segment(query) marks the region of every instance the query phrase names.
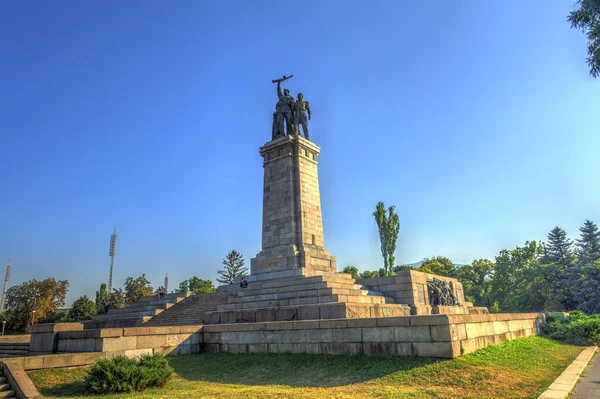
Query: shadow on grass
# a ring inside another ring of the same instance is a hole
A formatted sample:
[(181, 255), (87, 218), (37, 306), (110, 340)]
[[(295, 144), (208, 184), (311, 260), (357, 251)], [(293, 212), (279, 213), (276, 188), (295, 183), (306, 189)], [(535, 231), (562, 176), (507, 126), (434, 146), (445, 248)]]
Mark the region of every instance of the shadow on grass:
[(401, 371), (411, 370), (417, 374), (422, 374), (418, 369), (427, 369), (427, 366), (441, 361), (441, 359), (406, 357), (391, 357), (334, 356), (298, 354), (250, 354), (246, 355), (224, 354), (200, 354), (175, 357), (170, 360), (170, 364), (181, 378), (188, 380), (202, 381), (231, 384), (254, 385), (281, 385), (293, 387), (337, 387), (359, 383), (383, 377)]
[(44, 396), (57, 397), (64, 397), (83, 396), (88, 395), (86, 390), (85, 385), (82, 381), (74, 381), (74, 382), (55, 385), (50, 388), (45, 388), (39, 389), (40, 394)]

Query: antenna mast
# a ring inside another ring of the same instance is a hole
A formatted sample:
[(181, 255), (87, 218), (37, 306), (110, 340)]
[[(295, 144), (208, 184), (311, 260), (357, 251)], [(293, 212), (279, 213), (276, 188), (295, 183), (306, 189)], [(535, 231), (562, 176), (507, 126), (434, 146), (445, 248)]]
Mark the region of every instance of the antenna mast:
[(10, 259), (9, 258), (8, 263), (6, 268), (6, 272), (4, 285), (2, 297), (0, 305), (0, 313), (4, 312), (5, 309), (6, 297), (7, 290), (10, 277), (11, 267)]
[(113, 271), (114, 259), (116, 255), (117, 244), (117, 240), (118, 236), (116, 233), (116, 227), (114, 227), (113, 234), (111, 235), (110, 244), (109, 255), (111, 259), (110, 264), (110, 271), (108, 285), (108, 292), (109, 296), (112, 291), (112, 283)]

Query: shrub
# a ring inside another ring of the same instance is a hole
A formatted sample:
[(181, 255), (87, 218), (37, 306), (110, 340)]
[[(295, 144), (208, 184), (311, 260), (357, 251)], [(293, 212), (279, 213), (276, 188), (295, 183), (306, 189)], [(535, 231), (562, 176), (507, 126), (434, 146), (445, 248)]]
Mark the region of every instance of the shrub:
[(562, 318), (548, 316), (548, 324), (545, 329), (550, 338), (577, 345), (600, 345), (600, 314), (590, 316), (580, 311), (573, 311), (569, 316)]
[(111, 359), (102, 359), (96, 362), (89, 371), (85, 379), (86, 389), (93, 393), (114, 393), (140, 391), (149, 387), (163, 387), (172, 376), (173, 370), (169, 365), (167, 360), (161, 355), (156, 354), (154, 355), (144, 355), (138, 360), (132, 359), (122, 356), (118, 356)]

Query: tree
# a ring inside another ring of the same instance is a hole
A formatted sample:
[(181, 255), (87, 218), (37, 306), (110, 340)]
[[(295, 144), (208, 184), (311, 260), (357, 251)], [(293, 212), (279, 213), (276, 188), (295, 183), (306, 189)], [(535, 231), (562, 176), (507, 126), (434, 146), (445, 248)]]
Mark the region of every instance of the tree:
[(578, 259), (580, 264), (588, 264), (597, 260), (600, 259), (600, 232), (596, 224), (590, 220), (586, 220), (583, 226), (579, 229), (581, 238), (576, 240), (577, 251)]
[(179, 286), (179, 291), (181, 292), (192, 291), (198, 294), (209, 294), (216, 293), (216, 288), (211, 280), (204, 280), (194, 276), (187, 280), (182, 281)]
[(490, 301), (489, 295), (491, 279), (495, 265), (493, 262), (487, 259), (480, 259), (472, 262), (472, 265), (465, 265), (456, 269), (454, 275), (462, 284), (466, 299), (478, 306), (490, 307), (492, 304)]
[(565, 230), (557, 226), (548, 234), (548, 243), (544, 245), (544, 263), (555, 263), (563, 267), (564, 270), (568, 270), (573, 266), (574, 260), (574, 256), (572, 248), (572, 241), (568, 239)]
[(543, 250), (540, 244), (534, 241), (528, 241), (521, 247), (517, 246), (514, 250), (502, 250), (496, 258), (494, 272), (490, 286), (490, 304), (497, 309), (504, 312), (509, 311), (526, 311), (531, 310), (535, 297), (530, 286), (532, 282), (534, 273), (538, 269)]
[(127, 301), (126, 296), (122, 289), (113, 289), (113, 294), (112, 292), (108, 299), (108, 303), (106, 307), (106, 312), (110, 309), (118, 309), (123, 308), (126, 302)]
[(128, 277), (125, 281), (125, 296), (127, 303), (138, 302), (142, 297), (146, 296), (150, 296), (154, 294), (154, 290), (151, 286), (149, 281), (146, 278), (144, 273), (141, 276), (135, 279)]
[(593, 314), (600, 313), (600, 291), (598, 287), (600, 287), (600, 260), (596, 260), (596, 261), (583, 265), (577, 269), (577, 277), (573, 285), (573, 298), (579, 309), (589, 314)]
[(86, 295), (74, 300), (72, 307), (69, 311), (69, 319), (74, 321), (78, 321), (89, 320), (98, 313), (98, 308), (94, 302), (89, 299)]
[(359, 279), (372, 278), (380, 277), (380, 275), (379, 271), (370, 271), (366, 270), (360, 273), (359, 273), (358, 277)]
[(66, 294), (69, 284), (67, 280), (56, 280), (52, 277), (41, 281), (38, 281), (34, 279), (12, 287), (7, 292), (6, 307), (12, 330), (21, 332), (26, 330), (31, 324), (33, 311), (35, 311), (35, 323), (52, 322), (57, 313), (58, 309), (64, 305)]
[(352, 266), (347, 266), (343, 269), (342, 273), (346, 273), (351, 274), (353, 279), (358, 279), (358, 270), (356, 267)]
[(234, 283), (234, 278), (238, 276), (246, 274), (248, 270), (247, 267), (244, 267), (244, 262), (243, 258), (241, 254), (235, 250), (232, 250), (226, 257), (222, 262), (225, 270), (217, 271), (222, 278), (217, 278), (217, 281), (222, 284), (230, 284)]
[(580, 29), (587, 34), (588, 44), (588, 55), (587, 62), (590, 69), (590, 74), (596, 79), (600, 74), (600, 0), (577, 0), (577, 4), (579, 8), (569, 14), (568, 20), (571, 24), (571, 28)]
[(422, 265), (416, 270), (439, 275), (441, 276), (454, 277), (456, 269), (453, 263), (449, 258), (442, 256), (435, 256), (431, 258), (426, 258), (422, 260)]
[(108, 307), (109, 299), (110, 295), (107, 290), (107, 285), (104, 283), (102, 283), (99, 290), (96, 293), (95, 303), (97, 310), (99, 314), (105, 313), (108, 311)]
[(375, 218), (379, 232), (381, 248), (381, 252), (384, 259), (384, 269), (387, 274), (392, 274), (395, 263), (395, 256), (397, 240), (400, 226), (399, 217), (395, 211), (395, 206), (390, 206), (386, 212), (385, 206), (383, 202), (379, 202), (376, 206), (376, 211), (372, 214)]

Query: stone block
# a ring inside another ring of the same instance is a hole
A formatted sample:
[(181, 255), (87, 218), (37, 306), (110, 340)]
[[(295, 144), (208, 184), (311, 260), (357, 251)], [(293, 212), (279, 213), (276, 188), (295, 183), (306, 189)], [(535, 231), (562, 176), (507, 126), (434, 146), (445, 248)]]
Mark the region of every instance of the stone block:
[(55, 333), (37, 333), (31, 335), (30, 340), (29, 352), (35, 352), (50, 353), (54, 352), (55, 338)]
[(371, 316), (371, 311), (370, 306), (361, 305), (347, 304), (346, 307), (346, 317), (350, 319), (353, 318), (370, 318)]
[(105, 357), (105, 354), (99, 353), (78, 353), (76, 354), (64, 354), (50, 355), (44, 356), (44, 361), (43, 367), (44, 369), (51, 368), (58, 368), (69, 367), (82, 366), (89, 365), (93, 363), (97, 360)]
[(248, 353), (268, 353), (268, 344), (266, 343), (262, 344), (249, 344), (248, 347)]
[(320, 318), (320, 310), (319, 306), (303, 306), (298, 308), (298, 320), (319, 320)]
[(322, 305), (319, 307), (320, 311), (320, 319), (342, 319), (346, 317), (346, 304), (342, 303), (330, 305)]
[(319, 321), (317, 320), (315, 321), (303, 321), (293, 322), (292, 327), (295, 330), (317, 329), (319, 329)]
[(431, 342), (432, 339), (429, 326), (410, 326), (408, 327), (394, 327), (395, 341), (398, 342)]
[(97, 351), (97, 338), (88, 338), (86, 339), (66, 339), (58, 341), (57, 352), (70, 353), (89, 352), (93, 352)]
[(276, 316), (275, 316), (277, 321), (285, 321), (298, 320), (298, 309), (296, 308), (287, 308), (283, 307), (285, 308), (280, 308), (276, 309)]
[(388, 318), (378, 318), (376, 321), (378, 327), (392, 327), (409, 326), (410, 324), (410, 318), (406, 317), (390, 317)]
[(133, 327), (131, 328), (126, 328), (122, 329), (123, 333), (121, 334), (124, 336), (132, 336), (149, 335), (153, 334), (153, 328), (151, 327)]
[(398, 346), (395, 342), (380, 342), (376, 343), (372, 342), (366, 342), (362, 344), (363, 354), (366, 356), (384, 356), (395, 355), (397, 354)]
[(323, 343), (319, 345), (320, 347), (320, 353), (330, 355), (344, 355), (348, 356), (362, 354), (362, 347), (360, 343), (342, 343), (344, 344), (336, 343)]
[(216, 343), (206, 343), (206, 340), (205, 342), (201, 347), (201, 352), (212, 353), (216, 353), (220, 352), (220, 344)]
[(137, 341), (135, 349), (159, 348), (167, 346), (167, 342), (166, 335), (143, 335), (137, 337)]
[(43, 364), (44, 356), (28, 356), (22, 358), (22, 367), (26, 370), (34, 370), (41, 369), (43, 368)]
[(362, 342), (395, 342), (395, 327), (372, 327), (370, 328), (362, 328)]
[[(109, 338), (102, 338), (101, 351), (103, 352), (107, 352), (129, 350), (133, 350), (137, 349), (137, 341), (138, 337), (130, 336), (131, 337)], [(96, 350), (98, 350), (98, 346), (96, 346)]]
[(421, 316), (410, 316), (410, 326), (436, 325), (445, 325), (450, 324), (449, 320), (447, 315), (425, 315)]
[(432, 343), (428, 342), (413, 342), (412, 344), (416, 356), (423, 357), (448, 358), (452, 358), (456, 357), (460, 355), (460, 342), (436, 342)]
[(373, 318), (359, 318), (355, 319), (348, 319), (347, 322), (349, 328), (358, 327), (376, 327), (377, 325), (377, 320), (379, 319)]
[(362, 340), (362, 333), (361, 328), (348, 328), (344, 329), (331, 329), (332, 335), (332, 339), (334, 343), (347, 343), (351, 342), (356, 343), (360, 343)]
[(335, 329), (346, 328), (347, 328), (347, 321), (345, 320), (324, 320), (319, 322), (319, 328)]
[(444, 341), (448, 341), (446, 342), (457, 340), (458, 338), (456, 334), (456, 325), (439, 325), (430, 327), (431, 335), (432, 340), (437, 342)]

